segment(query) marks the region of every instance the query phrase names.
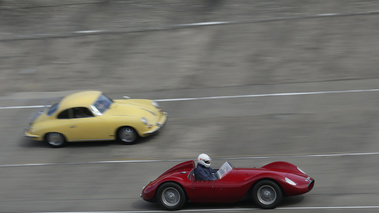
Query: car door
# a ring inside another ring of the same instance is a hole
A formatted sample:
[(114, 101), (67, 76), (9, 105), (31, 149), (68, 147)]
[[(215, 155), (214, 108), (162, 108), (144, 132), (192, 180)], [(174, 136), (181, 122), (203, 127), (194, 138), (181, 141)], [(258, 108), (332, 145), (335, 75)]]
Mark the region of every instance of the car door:
[(212, 191), (214, 181), (194, 180), (193, 181), (191, 185), (191, 192), (189, 192), (189, 196), (193, 202), (198, 202), (202, 203), (213, 202), (214, 198), (213, 189)]
[[(218, 182), (221, 180), (196, 180), (194, 173), (194, 169), (188, 174), (188, 179), (191, 181), (189, 190), (187, 190), (187, 194), (189, 198), (192, 202), (204, 203), (219, 202), (220, 199), (224, 199), (223, 200), (227, 199), (227, 192), (222, 190), (223, 189), (220, 190), (220, 187), (214, 188), (214, 186), (218, 186), (222, 185), (222, 182)], [(221, 191), (222, 195), (220, 195), (220, 191)]]
[(194, 202), (206, 203), (210, 203), (214, 202), (217, 203), (224, 202), (228, 202), (228, 196), (229, 188), (227, 182), (226, 182), (221, 179), (222, 180), (202, 181), (195, 180), (192, 182), (191, 193), (191, 197), (195, 197), (190, 199)]
[(104, 120), (99, 116), (95, 116), (90, 112), (88, 108), (82, 107), (71, 108), (66, 110), (61, 113), (63, 115), (58, 115), (58, 119), (60, 117), (64, 118), (67, 117), (66, 114), (68, 114), (68, 120), (66, 118), (66, 123), (64, 127), (67, 132), (67, 136), (70, 141), (75, 141), (98, 140), (107, 140), (111, 139), (110, 132), (109, 134), (108, 126)]
[(215, 199), (216, 202), (229, 202), (229, 190), (232, 185), (226, 178), (222, 178), (224, 179), (221, 179), (213, 181), (213, 185), (212, 189), (213, 199)]

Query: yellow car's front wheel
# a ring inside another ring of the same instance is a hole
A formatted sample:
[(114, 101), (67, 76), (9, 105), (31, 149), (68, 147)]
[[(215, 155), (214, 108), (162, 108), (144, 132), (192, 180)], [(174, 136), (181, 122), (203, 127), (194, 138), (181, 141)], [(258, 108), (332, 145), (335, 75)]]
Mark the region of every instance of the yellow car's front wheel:
[(135, 129), (131, 127), (121, 127), (117, 132), (117, 139), (120, 143), (128, 145), (134, 144), (138, 138), (138, 135)]

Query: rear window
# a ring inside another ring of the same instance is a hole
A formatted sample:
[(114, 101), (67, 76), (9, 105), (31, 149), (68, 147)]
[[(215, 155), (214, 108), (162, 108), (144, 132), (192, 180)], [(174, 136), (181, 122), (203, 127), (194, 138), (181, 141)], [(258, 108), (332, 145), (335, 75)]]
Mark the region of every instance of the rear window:
[(47, 115), (50, 116), (56, 112), (58, 108), (59, 104), (57, 103), (53, 105), (48, 109)]

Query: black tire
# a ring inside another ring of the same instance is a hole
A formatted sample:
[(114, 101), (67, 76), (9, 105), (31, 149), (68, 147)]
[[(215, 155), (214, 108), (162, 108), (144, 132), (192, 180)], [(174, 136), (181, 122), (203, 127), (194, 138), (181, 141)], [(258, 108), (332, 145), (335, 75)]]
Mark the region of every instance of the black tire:
[(62, 147), (66, 145), (66, 141), (65, 137), (61, 134), (56, 132), (54, 132), (46, 134), (45, 139), (45, 140), (48, 144), (50, 146), (54, 148), (58, 148)]
[(117, 141), (122, 144), (129, 145), (134, 144), (138, 138), (138, 134), (136, 130), (134, 128), (130, 127), (122, 127), (118, 129), (117, 134)]
[(262, 180), (257, 183), (253, 188), (252, 193), (252, 197), (255, 204), (264, 209), (271, 209), (276, 208), (281, 201), (283, 197), (283, 193), (281, 189), (276, 182), (269, 180)]
[(168, 210), (178, 210), (182, 208), (184, 206), (186, 199), (185, 193), (181, 186), (175, 183), (170, 182), (162, 184), (159, 188), (158, 188), (156, 196), (157, 200), (160, 205)]

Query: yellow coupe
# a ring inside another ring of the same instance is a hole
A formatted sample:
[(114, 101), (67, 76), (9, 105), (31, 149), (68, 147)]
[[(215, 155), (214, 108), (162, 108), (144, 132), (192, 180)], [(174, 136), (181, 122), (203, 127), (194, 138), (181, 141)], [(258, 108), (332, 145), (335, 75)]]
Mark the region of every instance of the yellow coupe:
[(116, 140), (124, 144), (134, 144), (139, 137), (146, 137), (158, 131), (167, 121), (167, 113), (163, 111), (155, 101), (143, 99), (128, 99), (130, 98), (112, 100), (100, 91), (83, 91), (68, 95), (59, 102), (42, 111), (36, 118), (32, 120), (25, 132), (25, 136), (37, 141), (46, 141), (51, 147), (63, 147), (67, 142), (90, 141), (97, 141)]

